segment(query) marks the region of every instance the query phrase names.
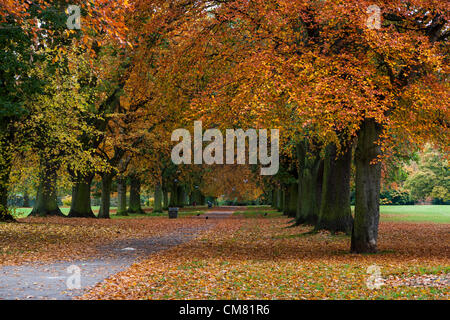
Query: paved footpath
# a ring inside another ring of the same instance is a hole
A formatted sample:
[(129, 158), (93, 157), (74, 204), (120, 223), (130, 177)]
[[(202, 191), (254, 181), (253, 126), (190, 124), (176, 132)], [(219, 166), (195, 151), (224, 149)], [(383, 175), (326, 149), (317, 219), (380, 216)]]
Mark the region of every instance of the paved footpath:
[[(145, 258), (152, 254), (192, 240), (200, 233), (205, 231), (212, 227), (214, 223), (208, 223), (201, 227), (191, 228), (180, 228), (165, 236), (142, 239), (128, 239), (116, 241), (99, 248), (99, 255), (90, 259), (59, 262), (49, 264), (31, 263), (18, 266), (6, 266), (0, 267), (0, 299), (48, 299), (67, 300), (83, 294), (88, 288), (121, 271), (125, 270), (140, 259)], [(222, 207), (217, 209), (212, 209), (204, 214), (192, 218), (213, 220), (227, 218), (237, 209), (233, 207)], [(78, 271), (80, 276), (80, 289), (68, 289), (67, 283), (77, 284), (76, 280)]]

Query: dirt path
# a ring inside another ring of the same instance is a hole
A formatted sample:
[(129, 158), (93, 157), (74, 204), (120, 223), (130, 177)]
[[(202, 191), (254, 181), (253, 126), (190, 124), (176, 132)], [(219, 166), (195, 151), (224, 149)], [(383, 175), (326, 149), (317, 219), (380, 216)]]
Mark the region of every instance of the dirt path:
[[(112, 242), (108, 245), (99, 247), (99, 255), (87, 260), (78, 260), (59, 262), (48, 264), (27, 264), (19, 266), (6, 266), (0, 267), (0, 299), (52, 299), (65, 300), (80, 295), (88, 288), (116, 273), (124, 270), (139, 259), (147, 257), (153, 253), (176, 246), (191, 240), (201, 233), (214, 226), (215, 219), (223, 219), (229, 217), (236, 209), (232, 207), (221, 207), (223, 208), (212, 209), (205, 214), (192, 218), (208, 220), (203, 227), (191, 228), (180, 228), (165, 236), (142, 239), (129, 239)], [(79, 281), (80, 289), (69, 289), (67, 283), (77, 286), (77, 277)]]

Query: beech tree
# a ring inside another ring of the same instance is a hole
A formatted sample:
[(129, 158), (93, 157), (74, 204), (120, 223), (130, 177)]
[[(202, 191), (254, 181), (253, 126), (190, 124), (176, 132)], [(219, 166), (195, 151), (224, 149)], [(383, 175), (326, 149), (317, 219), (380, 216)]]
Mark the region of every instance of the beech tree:
[[(171, 61), (177, 61), (171, 71), (180, 72), (179, 78), (184, 80), (182, 88), (199, 85), (199, 78), (206, 82), (195, 95), (189, 113), (215, 124), (221, 118), (221, 126), (244, 127), (249, 123), (268, 126), (275, 124), (284, 129), (292, 128), (292, 122), (298, 125), (296, 130), (281, 132), (286, 135), (300, 134), (299, 142), (306, 135), (310, 141), (318, 141), (318, 153), (334, 143), (343, 162), (349, 156), (345, 153), (356, 136), (355, 158), (356, 176), (356, 205), (351, 250), (360, 253), (377, 251), (381, 162), (396, 136), (418, 141), (430, 140), (446, 145), (442, 138), (448, 135), (448, 115), (446, 101), (448, 101), (448, 46), (444, 45), (448, 37), (448, 3), (413, 1), (379, 1), (382, 24), (378, 30), (368, 23), (372, 17), (366, 13), (371, 1), (347, 1), (344, 6), (340, 1), (262, 1), (219, 1), (197, 2), (191, 13), (197, 15), (178, 23), (178, 33), (173, 35)], [(322, 161), (319, 155), (305, 159), (299, 179), (300, 183), (319, 188)], [(322, 197), (331, 200), (328, 192), (321, 196), (318, 189), (309, 187), (315, 193), (316, 201), (299, 200), (300, 221), (318, 219)], [(340, 211), (331, 225), (338, 226), (341, 215), (346, 222), (339, 229), (348, 231), (348, 201), (344, 204), (334, 203)], [(348, 170), (339, 183), (347, 185)], [(191, 73), (181, 72), (189, 66)], [(327, 181), (326, 187), (330, 188), (332, 181)]]

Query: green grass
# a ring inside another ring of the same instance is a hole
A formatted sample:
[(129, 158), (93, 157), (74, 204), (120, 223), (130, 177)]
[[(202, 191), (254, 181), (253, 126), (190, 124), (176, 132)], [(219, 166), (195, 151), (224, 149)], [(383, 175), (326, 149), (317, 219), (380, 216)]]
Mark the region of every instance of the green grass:
[[(381, 218), (382, 221), (393, 222), (444, 223), (450, 223), (450, 205), (403, 205), (399, 206), (391, 205), (380, 206)], [(233, 215), (239, 215), (248, 218), (265, 217), (270, 218), (282, 216), (282, 214), (269, 206), (248, 206), (247, 209), (236, 211)], [(194, 208), (189, 207), (179, 210), (179, 217), (192, 216), (204, 213), (206, 208)], [(133, 218), (159, 216), (167, 216), (167, 211), (157, 214), (150, 212), (144, 215), (138, 214), (131, 214), (128, 216), (118, 216), (114, 213), (110, 214), (112, 218)], [(31, 212), (32, 208), (14, 208), (14, 215), (18, 218), (22, 218), (27, 216)], [(70, 208), (62, 206), (61, 210), (64, 214), (68, 214)], [(94, 213), (98, 212), (100, 206), (92, 206)], [(116, 210), (116, 207), (111, 207), (111, 210)], [(264, 216), (265, 212), (268, 215)]]
[(283, 215), (282, 212), (278, 212), (277, 210), (272, 208), (269, 206), (248, 206), (247, 209), (240, 210), (233, 213), (233, 215), (237, 216), (241, 216), (247, 218), (269, 218), (280, 217)]
[[(380, 205), (381, 221), (394, 222), (409, 222), (432, 223), (450, 223), (450, 205), (402, 205), (398, 206), (394, 205)], [(268, 206), (248, 206), (246, 210), (240, 210), (234, 213), (234, 215), (239, 215), (247, 218), (266, 217), (277, 217), (282, 216), (282, 213), (278, 212), (274, 209)], [(263, 215), (267, 212), (266, 216)], [(354, 210), (353, 206), (351, 210)]]
[(381, 220), (383, 221), (406, 222), (418, 222), (441, 223), (450, 223), (450, 205), (405, 205), (399, 206), (389, 205), (380, 206)]

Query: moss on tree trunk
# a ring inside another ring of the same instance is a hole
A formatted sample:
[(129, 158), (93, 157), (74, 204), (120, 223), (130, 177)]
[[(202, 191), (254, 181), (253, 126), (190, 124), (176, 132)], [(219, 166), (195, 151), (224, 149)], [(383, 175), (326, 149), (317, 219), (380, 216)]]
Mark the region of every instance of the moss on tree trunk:
[(276, 191), (276, 207), (277, 211), (282, 211), (282, 192), (281, 187), (278, 187)]
[(178, 189), (177, 195), (178, 195), (177, 207), (179, 207), (181, 208), (185, 206), (186, 202), (186, 195), (185, 188), (183, 186), (179, 186)]
[(316, 226), (316, 230), (323, 229), (333, 232), (343, 232), (350, 234), (352, 229), (353, 219), (351, 214), (350, 197), (351, 154), (352, 156), (351, 148), (347, 148), (336, 160), (337, 153), (337, 149), (334, 144), (327, 147), (326, 154), (324, 161), (324, 166), (322, 192), (322, 196), (318, 222)]
[(88, 176), (81, 176), (74, 179), (74, 184), (72, 188), (72, 199), (70, 211), (68, 217), (73, 217), (96, 218), (92, 210), (91, 205), (90, 191), (93, 175)]
[(171, 190), (169, 203), (169, 207), (177, 207), (178, 205), (178, 195), (179, 189), (176, 185), (174, 186), (173, 186)]
[(102, 218), (109, 219), (110, 217), (110, 201), (112, 184), (112, 180), (114, 175), (111, 173), (105, 173), (102, 177), (101, 203), (98, 218)]
[(169, 195), (167, 189), (163, 186), (162, 190), (163, 194), (163, 210), (168, 210), (169, 202)]
[(299, 162), (298, 174), (299, 178), (298, 191), (298, 196), (296, 218), (296, 224), (307, 224), (316, 225), (318, 218), (320, 208), (322, 192), (323, 168), (323, 161), (318, 154), (311, 157), (307, 152), (307, 144), (305, 142), (297, 145), (297, 155)]
[(43, 159), (41, 162), (39, 178), (39, 183), (36, 196), (36, 200), (32, 211), (29, 216), (42, 216), (40, 217), (49, 216), (65, 216), (61, 211), (57, 203), (57, 166), (47, 159)]
[(117, 215), (121, 215), (124, 216), (128, 215), (127, 208), (127, 195), (126, 197), (127, 188), (126, 179), (123, 177), (121, 177), (117, 179), (117, 183), (118, 201)]
[(6, 138), (2, 137), (2, 132), (0, 132), (0, 221), (7, 222), (15, 221), (15, 220), (8, 210), (8, 191), (10, 175), (11, 167), (11, 155), (8, 151)]
[(134, 175), (133, 174), (130, 178), (130, 188), (129, 205), (128, 212), (131, 213), (135, 213), (144, 214), (144, 211), (141, 206), (140, 191), (141, 193), (141, 183), (140, 178)]
[(153, 212), (155, 213), (159, 213), (163, 212), (162, 202), (163, 194), (161, 186), (162, 185), (158, 183), (155, 187), (154, 197), (154, 201)]
[(286, 200), (287, 202), (286, 203), (285, 214), (289, 216), (294, 218), (296, 215), (298, 199), (298, 183), (290, 183), (287, 187), (286, 195), (287, 194), (288, 195)]
[(25, 190), (24, 193), (23, 198), (23, 202), (22, 206), (26, 208), (29, 208), (31, 206), (30, 203), (30, 198), (29, 194), (27, 190)]
[(355, 216), (351, 241), (351, 251), (358, 253), (373, 253), (377, 251), (378, 230), (379, 220), (379, 202), (381, 174), (381, 163), (377, 161), (373, 163), (376, 158), (381, 155), (381, 148), (377, 143), (382, 132), (382, 126), (376, 123), (374, 119), (366, 119), (362, 124), (359, 132), (357, 146), (355, 154), (355, 163), (356, 171), (355, 186), (356, 190), (355, 199)]

